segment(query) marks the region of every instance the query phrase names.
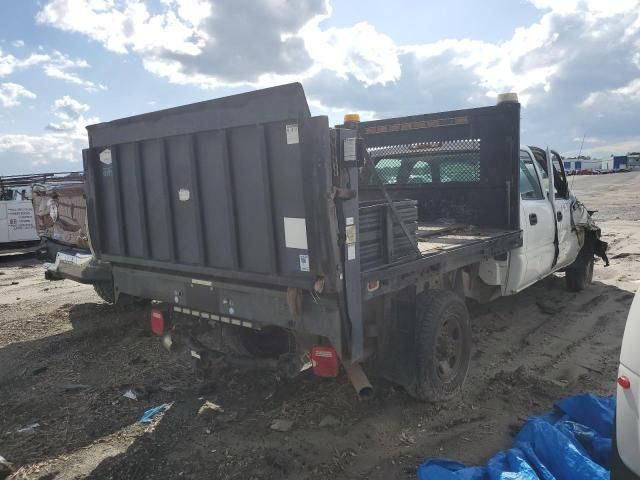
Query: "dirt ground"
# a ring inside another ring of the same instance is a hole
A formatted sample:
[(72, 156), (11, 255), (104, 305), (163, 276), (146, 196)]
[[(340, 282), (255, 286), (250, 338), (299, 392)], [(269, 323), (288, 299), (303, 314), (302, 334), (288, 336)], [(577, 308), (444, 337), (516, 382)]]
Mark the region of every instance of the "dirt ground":
[[(101, 302), (91, 288), (68, 281), (48, 282), (36, 260), (13, 260), (0, 262), (0, 454), (17, 467), (13, 478), (64, 479), (80, 478), (117, 479), (215, 478), (220, 479), (373, 479), (414, 478), (416, 467), (427, 457), (448, 457), (475, 464), (510, 445), (511, 437), (529, 415), (540, 413), (564, 396), (580, 392), (613, 394), (621, 339), (629, 306), (640, 279), (640, 172), (571, 178), (575, 192), (596, 214), (610, 247), (611, 267), (596, 263), (594, 284), (579, 294), (566, 292), (562, 274), (547, 279), (518, 295), (471, 309), (474, 346), (472, 365), (463, 397), (443, 405), (420, 404), (407, 396), (402, 390), (374, 377), (377, 397), (367, 402), (358, 401), (346, 377), (325, 381), (307, 373), (290, 382), (273, 376), (221, 366), (212, 383), (196, 383), (187, 357), (168, 354), (148, 329), (143, 306), (111, 307)], [(165, 403), (170, 406), (150, 427), (137, 422), (146, 408)], [(274, 418), (294, 421), (288, 433), (269, 429)], [(219, 405), (223, 412), (197, 412), (206, 400)], [(137, 401), (122, 396), (131, 386), (140, 392)], [(319, 425), (329, 414), (332, 418), (329, 426)]]

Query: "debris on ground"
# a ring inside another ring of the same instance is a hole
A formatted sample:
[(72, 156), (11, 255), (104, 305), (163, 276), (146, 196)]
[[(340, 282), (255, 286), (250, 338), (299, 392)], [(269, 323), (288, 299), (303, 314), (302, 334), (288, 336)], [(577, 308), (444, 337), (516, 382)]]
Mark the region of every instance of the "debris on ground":
[(537, 472), (545, 472), (544, 478), (576, 478), (598, 480), (609, 480), (609, 475), (615, 405), (615, 397), (598, 397), (591, 394), (584, 394), (565, 398), (555, 404), (555, 410), (540, 416), (531, 417), (514, 439), (514, 448), (500, 452), (489, 460), (486, 467), (466, 467), (462, 464), (451, 460), (428, 460), (418, 468), (418, 480), (482, 480), (486, 478), (517, 478), (523, 480), (535, 480), (539, 478)]
[(138, 400), (138, 397), (136, 393), (132, 389), (128, 389), (123, 395), (123, 397), (128, 398), (132, 400)]
[(18, 429), (15, 431), (18, 433), (33, 433), (36, 429), (40, 427), (39, 423), (36, 422), (34, 423)]
[(140, 422), (146, 424), (151, 423), (155, 416), (162, 412), (168, 408), (168, 404), (162, 404), (151, 408), (145, 411), (143, 415), (140, 419)]
[(291, 429), (293, 425), (293, 421), (292, 420), (282, 419), (275, 419), (271, 424), (270, 429), (275, 431), (282, 432), (287, 432)]
[(216, 413), (223, 412), (223, 408), (218, 405), (210, 401), (205, 401), (203, 405), (200, 407), (198, 411), (198, 415), (208, 415)]

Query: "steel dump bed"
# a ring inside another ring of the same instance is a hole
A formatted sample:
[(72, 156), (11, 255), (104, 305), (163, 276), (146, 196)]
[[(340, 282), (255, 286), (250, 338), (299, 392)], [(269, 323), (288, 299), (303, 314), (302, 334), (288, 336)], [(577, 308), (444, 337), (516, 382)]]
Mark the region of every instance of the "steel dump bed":
[[(302, 88), (297, 84), (254, 92), (138, 116), (88, 127), (90, 148), (84, 152), (88, 176), (93, 247), (98, 257), (116, 264), (166, 270), (194, 276), (213, 276), (230, 280), (282, 286), (308, 286), (314, 274), (320, 273), (319, 253), (309, 258), (309, 251), (319, 247), (325, 228), (318, 223), (327, 203), (325, 193), (330, 187), (330, 169), (329, 129), (326, 117), (311, 118)], [(322, 203), (316, 201), (314, 185), (322, 192)], [(326, 169), (317, 172), (314, 165)]]

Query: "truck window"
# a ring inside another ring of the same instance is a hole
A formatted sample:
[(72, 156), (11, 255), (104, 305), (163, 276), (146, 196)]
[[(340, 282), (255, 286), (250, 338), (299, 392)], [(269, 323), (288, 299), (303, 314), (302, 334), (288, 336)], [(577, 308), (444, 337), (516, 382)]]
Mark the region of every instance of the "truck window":
[(408, 183), (432, 183), (431, 165), (423, 160), (418, 160), (413, 167), (411, 171), (409, 176)]
[(563, 198), (569, 198), (568, 191), (568, 184), (562, 160), (559, 154), (555, 151), (551, 151), (551, 153), (554, 169), (554, 183), (556, 191), (556, 196)]
[(521, 197), (523, 199), (535, 200), (544, 199), (541, 186), (537, 177), (533, 161), (533, 160), (527, 151), (520, 151), (520, 178), (519, 182)]
[(394, 184), (398, 183), (398, 176), (400, 169), (402, 165), (402, 159), (397, 158), (385, 159), (384, 158), (376, 162), (375, 169), (378, 175), (384, 184)]
[[(435, 182), (447, 183), (454, 182), (480, 182), (480, 162), (479, 155), (475, 152), (461, 152), (453, 154), (425, 154), (395, 158), (382, 158), (376, 162), (375, 167), (376, 172), (384, 184), (423, 184)], [(375, 178), (369, 177), (364, 183), (375, 184)]]
[(476, 182), (480, 181), (480, 162), (479, 155), (473, 155), (464, 154), (460, 155), (457, 155), (456, 158), (442, 158), (440, 162), (440, 178), (441, 182)]

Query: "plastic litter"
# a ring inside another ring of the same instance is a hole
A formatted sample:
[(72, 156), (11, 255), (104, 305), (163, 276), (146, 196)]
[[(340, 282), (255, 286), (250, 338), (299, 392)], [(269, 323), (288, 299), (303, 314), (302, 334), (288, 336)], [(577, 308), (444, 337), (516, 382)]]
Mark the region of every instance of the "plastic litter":
[(146, 410), (140, 420), (140, 422), (146, 424), (151, 423), (155, 416), (162, 412), (168, 408), (168, 404), (162, 404), (157, 406), (156, 406)]
[(199, 409), (198, 411), (198, 415), (219, 413), (224, 411), (221, 406), (218, 405), (213, 402), (206, 400)]
[(556, 403), (554, 411), (540, 416), (531, 417), (514, 439), (515, 448), (497, 453), (484, 467), (468, 467), (456, 461), (444, 459), (429, 459), (418, 468), (417, 480), (496, 480), (509, 478), (520, 480), (561, 480), (570, 479), (609, 480), (609, 473), (615, 403), (615, 397), (598, 397), (591, 394), (585, 394), (566, 398)]
[(40, 424), (36, 422), (36, 423), (31, 424), (16, 430), (17, 433), (32, 433), (34, 432), (36, 428), (40, 427)]
[(128, 389), (122, 396), (133, 400), (137, 400), (138, 398), (135, 392), (131, 389)]

